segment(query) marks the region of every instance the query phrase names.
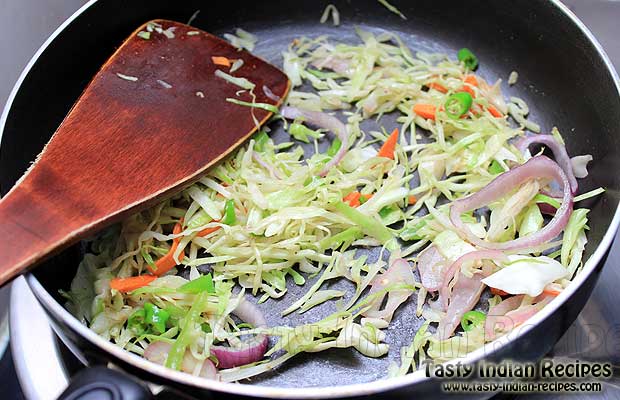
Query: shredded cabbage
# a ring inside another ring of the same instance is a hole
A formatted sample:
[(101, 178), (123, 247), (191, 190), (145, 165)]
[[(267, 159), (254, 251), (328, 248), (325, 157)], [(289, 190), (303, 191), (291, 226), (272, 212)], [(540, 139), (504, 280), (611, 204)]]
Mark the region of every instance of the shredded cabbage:
[[(318, 175), (344, 142), (333, 141), (328, 151), (318, 150), (328, 136), (295, 120), (285, 128), (291, 139), (277, 144), (264, 127), (245, 145), (214, 167), (201, 180), (166, 201), (132, 216), (93, 239), (66, 296), (72, 314), (104, 338), (141, 356), (152, 342), (163, 341), (171, 344), (178, 362), (186, 351), (197, 360), (215, 359), (210, 350), (214, 345), (243, 346), (241, 336), (266, 334), (277, 340), (261, 360), (217, 372), (223, 381), (240, 381), (275, 368), (301, 352), (317, 352), (332, 348), (353, 348), (367, 357), (381, 357), (390, 351), (401, 351), (401, 365), (390, 368), (390, 375), (403, 375), (417, 369), (427, 357), (442, 361), (463, 356), (488, 342), (483, 325), (441, 341), (434, 336), (437, 324), (444, 316), (423, 286), (381, 281), (396, 258), (416, 259), (415, 252), (434, 245), (442, 260), (438, 267), (446, 269), (462, 255), (480, 249), (461, 239), (449, 218), (451, 202), (481, 190), (499, 175), (525, 162), (529, 155), (519, 153), (513, 144), (527, 129), (537, 133), (541, 128), (528, 118), (529, 106), (519, 98), (504, 99), (500, 79), (491, 85), (480, 75), (470, 89), (476, 93), (472, 107), (463, 119), (452, 119), (441, 109), (450, 95), (462, 89), (469, 71), (452, 56), (410, 51), (395, 33), (376, 34), (356, 28), (359, 44), (332, 42), (327, 36), (296, 38), (283, 53), (283, 69), (294, 87), (286, 100), (287, 105), (320, 112), (337, 111), (349, 135), (349, 150), (324, 176)], [(514, 312), (535, 313), (551, 299), (533, 299), (562, 289), (580, 268), (587, 239), (587, 208), (573, 210), (561, 240), (550, 241), (508, 256), (511, 262), (464, 263), (456, 277), (485, 277), (482, 284), (526, 297)], [(540, 206), (560, 207), (549, 181), (537, 179), (526, 183), (484, 209), (461, 215), (462, 221), (479, 238), (492, 241), (506, 241), (538, 232), (546, 222)], [(408, 347), (390, 350), (386, 338), (395, 326), (390, 316), (363, 315), (370, 310), (378, 310), (387, 292), (417, 302), (416, 314), (424, 320)], [(252, 326), (233, 317), (235, 309), (245, 301), (246, 292), (268, 311), (275, 298), (287, 305), (282, 314), (306, 313), (303, 325)], [(148, 285), (132, 291), (113, 290), (111, 281), (146, 274), (168, 253), (176, 265)], [(166, 312), (165, 332), (157, 332), (140, 322), (147, 302)], [(217, 77), (252, 93), (256, 83), (231, 75), (240, 63), (227, 72), (216, 70)], [(257, 38), (239, 28), (234, 35), (223, 35), (237, 47), (252, 50)], [(214, 284), (212, 293), (186, 291), (182, 287), (211, 273)], [(385, 157), (377, 149), (396, 125), (400, 130), (393, 153)], [(225, 99), (241, 107), (263, 108), (281, 118), (274, 105)], [(419, 104), (436, 107), (435, 118), (425, 118), (412, 110)], [(313, 309), (326, 306), (336, 311), (318, 321), (312, 320)], [(349, 292), (328, 287), (335, 280), (348, 280), (355, 289)], [(337, 26), (339, 12), (331, 5), (325, 9), (322, 23), (331, 15)], [(381, 245), (379, 257), (372, 260), (360, 250)], [(294, 285), (304, 286), (305, 293), (293, 299), (288, 291)], [(601, 188), (575, 197), (577, 202), (603, 193)], [(405, 17), (386, 1), (379, 1), (391, 11)], [(575, 160), (583, 176), (585, 158)], [(396, 123), (381, 119), (388, 113), (394, 114)], [(460, 290), (458, 279), (448, 287), (453, 291)], [(489, 306), (496, 306), (501, 299), (493, 296)], [(513, 71), (508, 84), (515, 84), (517, 75)], [(121, 79), (136, 79), (118, 73)], [(180, 234), (172, 229), (180, 223)]]

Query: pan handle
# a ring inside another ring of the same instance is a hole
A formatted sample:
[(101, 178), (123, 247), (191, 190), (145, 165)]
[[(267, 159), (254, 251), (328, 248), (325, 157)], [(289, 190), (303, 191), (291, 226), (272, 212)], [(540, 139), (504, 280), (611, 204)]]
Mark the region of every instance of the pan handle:
[(72, 377), (70, 384), (64, 392), (59, 396), (58, 400), (89, 400), (93, 399), (110, 400), (149, 400), (154, 398), (152, 393), (147, 387), (133, 379), (126, 374), (103, 366), (97, 366), (88, 368), (82, 370)]

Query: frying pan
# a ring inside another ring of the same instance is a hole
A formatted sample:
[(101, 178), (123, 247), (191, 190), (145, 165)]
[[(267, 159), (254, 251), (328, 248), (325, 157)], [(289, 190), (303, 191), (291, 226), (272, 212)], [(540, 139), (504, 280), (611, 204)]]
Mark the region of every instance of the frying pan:
[[(461, 47), (471, 48), (482, 62), (478, 73), (490, 80), (507, 77), (512, 70), (519, 71), (519, 82), (505, 91), (505, 95), (522, 97), (531, 106), (531, 117), (547, 132), (556, 125), (565, 137), (569, 154), (592, 154), (594, 158), (588, 178), (579, 182), (581, 192), (600, 186), (607, 188), (605, 195), (579, 205), (591, 208), (585, 266), (568, 289), (521, 328), (467, 356), (463, 361), (511, 359), (533, 361), (545, 355), (581, 310), (593, 288), (620, 220), (618, 205), (620, 198), (620, 92), (616, 73), (603, 50), (583, 24), (560, 2), (543, 0), (457, 2), (445, 0), (391, 1), (409, 18), (405, 21), (372, 0), (283, 2), (270, 0), (225, 2), (148, 0), (90, 1), (61, 26), (34, 56), (14, 89), (0, 121), (3, 131), (0, 152), (0, 190), (5, 194), (35, 158), (98, 68), (131, 31), (147, 20), (158, 18), (186, 21), (197, 10), (202, 10), (192, 24), (217, 35), (241, 27), (258, 35), (260, 40), (254, 52), (277, 65), (281, 63), (280, 53), (295, 36), (327, 34), (344, 41), (354, 41), (354, 25), (377, 32), (383, 29), (398, 33), (412, 49), (454, 54)], [(46, 262), (25, 278), (47, 312), (58, 334), (80, 359), (92, 365), (111, 363), (126, 372), (122, 374), (109, 369), (87, 370), (69, 387), (74, 395), (96, 387), (125, 394), (128, 399), (148, 398), (152, 395), (139, 382), (154, 382), (171, 391), (197, 397), (240, 398), (317, 398), (408, 397), (415, 395), (441, 395), (438, 383), (419, 372), (401, 378), (383, 379), (390, 361), (398, 361), (398, 348), (409, 343), (420, 322), (414, 318), (412, 303), (400, 308), (387, 338), (392, 348), (388, 357), (370, 360), (346, 349), (298, 356), (272, 372), (240, 385), (210, 381), (160, 367), (104, 341), (65, 311), (58, 289), (67, 289), (85, 249), (77, 244)], [(341, 13), (341, 26), (322, 25), (317, 21), (328, 2), (336, 5)], [(268, 302), (264, 307), (270, 323), (283, 322), (275, 316), (299, 293), (292, 292), (281, 301)], [(325, 307), (313, 313), (290, 316), (288, 324), (308, 323), (334, 310)]]

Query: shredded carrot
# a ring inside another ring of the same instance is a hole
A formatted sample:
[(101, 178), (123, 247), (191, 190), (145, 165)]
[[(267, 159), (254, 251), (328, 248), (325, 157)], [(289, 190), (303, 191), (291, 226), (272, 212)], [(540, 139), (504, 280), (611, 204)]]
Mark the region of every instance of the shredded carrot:
[(436, 107), (431, 104), (427, 104), (419, 103), (414, 105), (413, 110), (414, 113), (424, 118), (428, 119), (435, 120)]
[[(214, 226), (216, 227), (212, 227), (206, 228), (202, 230), (197, 233), (197, 237), (203, 237), (208, 235), (220, 229), (222, 227), (220, 226)], [(219, 222), (219, 220), (215, 220), (211, 222)]]
[(458, 91), (459, 92), (465, 92), (469, 93), (474, 99), (476, 96), (475, 90), (471, 87), (478, 87), (478, 83), (477, 79), (475, 75), (467, 75), (464, 79), (465, 86), (464, 84)]
[(494, 117), (498, 118), (502, 118), (503, 116), (503, 114), (492, 105), (488, 105), (487, 109)]
[[(162, 257), (155, 262), (155, 269), (150, 265), (147, 266), (150, 272), (158, 276), (163, 274), (173, 268), (177, 264), (173, 256), (177, 248), (181, 238), (175, 238), (171, 247), (167, 254)], [(182, 224), (183, 220), (182, 219), (173, 227), (173, 234), (178, 234), (182, 232)]]
[(114, 278), (109, 282), (110, 288), (124, 293), (130, 292), (139, 288), (146, 286), (152, 282), (157, 279), (157, 276), (151, 275), (142, 275), (138, 276), (125, 278)]
[(474, 90), (470, 87), (466, 85), (464, 85), (457, 91), (460, 92), (465, 92), (469, 93), (472, 97), (473, 98), (477, 97), (476, 96), (476, 94)]
[(357, 191), (353, 191), (343, 198), (343, 202), (347, 203), (349, 206), (354, 207), (358, 207), (363, 203), (359, 200), (363, 197), (366, 201), (373, 197), (373, 194), (361, 194), (361, 193)]
[(491, 293), (495, 295), (504, 296), (508, 295), (510, 294), (502, 290), (491, 287), (490, 289)]
[(426, 85), (431, 89), (433, 89), (438, 91), (442, 93), (447, 93), (448, 91), (448, 89), (444, 86), (436, 82), (431, 82)]
[(391, 159), (394, 159), (395, 148), (398, 140), (399, 131), (398, 128), (395, 128), (390, 135), (386, 140), (383, 145), (380, 149), (377, 155), (379, 157), (383, 157)]
[(231, 65), (231, 63), (229, 59), (223, 56), (212, 56), (211, 58), (213, 63), (217, 65), (228, 67), (232, 66)]
[(544, 289), (543, 292), (544, 293), (551, 296), (558, 296), (561, 292), (556, 290), (550, 289)]
[(475, 75), (468, 75), (464, 78), (464, 82), (470, 85), (477, 87), (479, 86), (479, 84)]
[(546, 285), (543, 290), (543, 293), (547, 295), (553, 296), (557, 296), (561, 293), (562, 289), (562, 287), (558, 284), (553, 283)]
[(343, 198), (343, 202), (347, 203), (352, 207), (356, 207), (360, 205), (361, 204), (359, 200), (361, 196), (360, 192), (356, 191), (353, 191)]
[(417, 201), (417, 200), (416, 196), (412, 195), (411, 195), (409, 196), (408, 197), (408, 204), (411, 205), (415, 204)]

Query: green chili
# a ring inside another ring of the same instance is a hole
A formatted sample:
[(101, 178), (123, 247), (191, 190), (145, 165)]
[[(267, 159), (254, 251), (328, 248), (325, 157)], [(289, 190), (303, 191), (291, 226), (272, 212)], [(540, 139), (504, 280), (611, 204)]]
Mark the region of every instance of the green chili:
[(336, 155), (340, 148), (342, 144), (340, 140), (341, 139), (335, 138), (332, 142), (330, 146), (327, 151), (327, 155), (332, 157)]
[(146, 332), (145, 319), (145, 311), (142, 307), (130, 315), (127, 321), (127, 327), (133, 330), (137, 335), (141, 335)]
[(472, 71), (476, 69), (478, 65), (478, 60), (476, 56), (468, 49), (467, 48), (463, 48), (458, 51), (457, 56), (458, 60), (462, 62), (465, 66), (467, 69), (472, 70)]
[(231, 225), (235, 224), (236, 220), (235, 205), (233, 200), (231, 199), (226, 201), (224, 209), (224, 218), (222, 219), (222, 223), (229, 225)]
[(448, 116), (454, 119), (458, 119), (463, 115), (468, 112), (473, 102), (472, 96), (467, 92), (458, 92), (450, 96), (445, 103), (444, 107)]
[(561, 204), (558, 200), (549, 196), (540, 193), (535, 196), (534, 197), (534, 201), (537, 203), (544, 203), (549, 205), (557, 209), (560, 208)]
[(384, 218), (394, 211), (394, 208), (390, 206), (384, 206), (378, 213), (381, 218)]
[(166, 323), (170, 316), (170, 315), (167, 311), (156, 306), (150, 303), (144, 303), (144, 311), (145, 313), (144, 318), (145, 322), (151, 326), (155, 332), (161, 334), (166, 331)]
[(469, 331), (475, 327), (481, 325), (486, 319), (486, 314), (480, 311), (468, 311), (462, 316), (461, 321), (461, 325), (464, 331)]
[(504, 172), (504, 168), (496, 161), (498, 160), (493, 160), (489, 167), (489, 172), (494, 175), (496, 175)]
[(203, 292), (215, 293), (215, 289), (211, 274), (210, 273), (189, 282), (179, 287), (178, 291), (182, 293), (191, 293), (195, 294)]

